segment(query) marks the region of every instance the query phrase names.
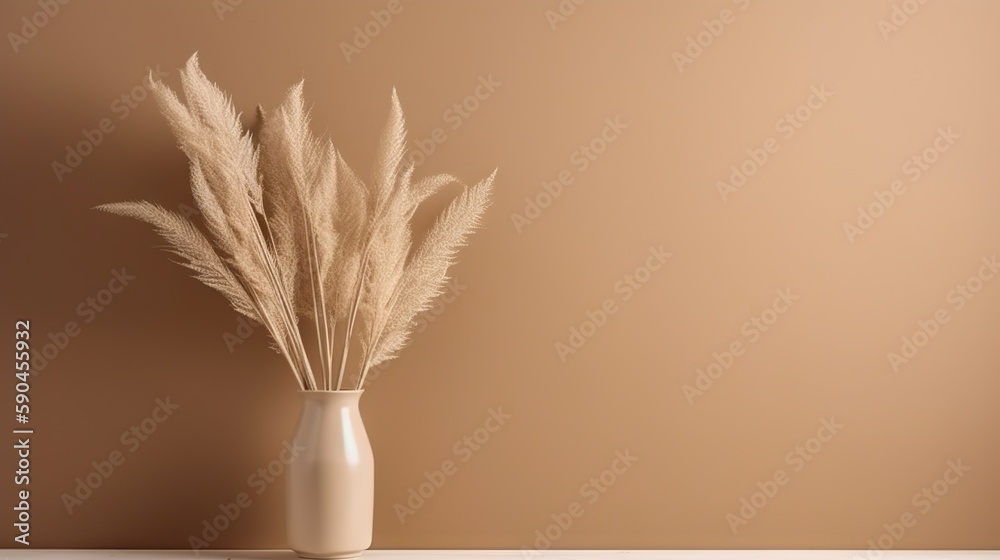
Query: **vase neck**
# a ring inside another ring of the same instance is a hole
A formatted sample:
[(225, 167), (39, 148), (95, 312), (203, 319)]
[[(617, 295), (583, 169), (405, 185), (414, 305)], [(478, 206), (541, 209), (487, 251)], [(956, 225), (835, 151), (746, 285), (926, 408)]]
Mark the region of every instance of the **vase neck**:
[(299, 391), (300, 398), (306, 406), (324, 408), (348, 408), (357, 410), (363, 390), (361, 391)]

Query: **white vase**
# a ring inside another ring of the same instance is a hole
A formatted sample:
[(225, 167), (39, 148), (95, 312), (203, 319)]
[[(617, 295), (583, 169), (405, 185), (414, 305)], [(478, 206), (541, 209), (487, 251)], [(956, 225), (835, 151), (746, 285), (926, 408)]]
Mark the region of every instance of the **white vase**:
[(374, 461), (371, 446), (359, 412), (359, 400), (364, 390), (352, 391), (300, 391), (302, 407), (293, 442), (300, 452), (287, 470), (287, 537), (290, 548), (304, 558), (340, 559), (357, 557), (371, 545), (372, 535), (374, 491)]

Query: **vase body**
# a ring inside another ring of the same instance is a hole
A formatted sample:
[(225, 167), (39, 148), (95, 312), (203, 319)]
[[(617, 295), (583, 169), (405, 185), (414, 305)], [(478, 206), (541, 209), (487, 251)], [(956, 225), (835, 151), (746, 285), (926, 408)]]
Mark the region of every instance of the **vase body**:
[(359, 401), (363, 391), (300, 391), (302, 407), (293, 442), (299, 454), (289, 466), (287, 472), (286, 524), (289, 546), (302, 558), (355, 558), (371, 545), (372, 535), (374, 491), (374, 462), (372, 450), (359, 412)]

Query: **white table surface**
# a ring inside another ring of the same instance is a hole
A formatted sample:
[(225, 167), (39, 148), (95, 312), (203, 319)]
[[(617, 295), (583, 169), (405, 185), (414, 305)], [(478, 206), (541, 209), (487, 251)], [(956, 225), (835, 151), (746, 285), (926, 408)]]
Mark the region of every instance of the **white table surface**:
[[(362, 560), (506, 560), (536, 558), (542, 560), (774, 560), (1000, 560), (1000, 551), (888, 551), (879, 556), (863, 551), (744, 550), (710, 551), (645, 550), (627, 551), (565, 550), (525, 553), (520, 551), (472, 550), (374, 550), (363, 553)], [(298, 558), (289, 550), (202, 550), (197, 554), (190, 550), (85, 550), (6, 549), (0, 553), (0, 560), (177, 560), (197, 559), (218, 560), (291, 560)]]

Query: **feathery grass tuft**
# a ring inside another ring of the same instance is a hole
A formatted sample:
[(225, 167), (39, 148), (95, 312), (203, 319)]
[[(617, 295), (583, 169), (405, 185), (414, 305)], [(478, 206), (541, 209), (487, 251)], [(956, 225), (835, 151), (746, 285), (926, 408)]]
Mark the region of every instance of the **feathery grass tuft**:
[[(421, 203), (448, 185), (463, 183), (446, 173), (414, 180), (414, 166), (404, 161), (406, 146), (405, 119), (395, 88), (376, 154), (375, 165), (367, 182), (353, 171), (330, 140), (318, 138), (311, 131), (302, 81), (289, 89), (284, 101), (269, 114), (257, 108), (262, 123), (257, 141), (244, 128), (230, 98), (203, 74), (196, 53), (180, 72), (183, 98), (150, 75), (147, 84), (190, 163), (192, 195), (202, 217), (199, 224), (149, 201), (103, 204), (96, 209), (148, 222), (199, 281), (223, 294), (236, 311), (266, 326), (276, 349), (286, 360), (301, 390), (362, 389), (369, 369), (395, 357), (410, 339), (417, 314), (427, 309), (448, 280), (447, 271), (486, 211), (496, 173), (472, 187), (465, 187), (440, 216), (416, 250), (412, 250), (412, 217)], [(315, 329), (317, 345), (310, 353), (303, 341), (301, 327)], [(350, 365), (351, 342), (358, 342), (361, 352)]]

